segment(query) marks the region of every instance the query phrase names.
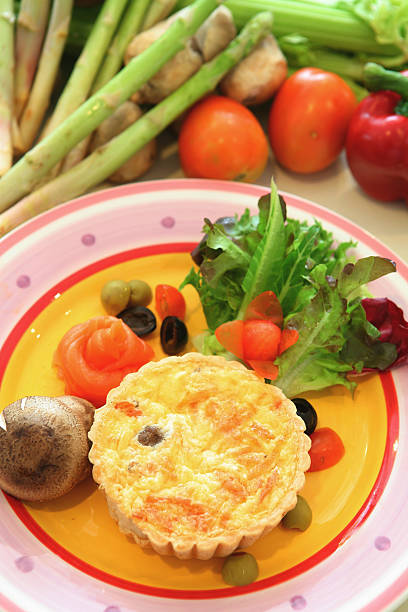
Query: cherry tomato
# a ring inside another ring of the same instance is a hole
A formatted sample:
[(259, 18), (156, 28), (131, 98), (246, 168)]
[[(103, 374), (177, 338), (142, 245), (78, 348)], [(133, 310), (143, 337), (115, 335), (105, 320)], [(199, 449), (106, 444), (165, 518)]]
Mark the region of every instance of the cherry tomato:
[(245, 320), (243, 330), (243, 343), (245, 360), (273, 361), (277, 357), (279, 344), (281, 337), (281, 329), (271, 321), (266, 320), (254, 319), (254, 320)]
[(183, 122), (179, 136), (179, 153), (181, 165), (186, 176), (252, 182), (256, 180), (264, 170), (268, 157), (268, 145), (267, 138), (259, 122), (251, 111), (237, 101), (223, 96), (211, 95), (197, 103), (190, 111)]
[(156, 310), (160, 318), (163, 319), (169, 316), (175, 316), (182, 320), (185, 318), (186, 305), (184, 297), (177, 288), (166, 284), (160, 284), (156, 286), (155, 293), (155, 302)]
[(343, 148), (350, 119), (357, 105), (357, 100), (352, 90), (338, 75), (315, 68), (304, 68), (297, 71), (284, 82), (277, 94), (270, 110), (268, 127), (270, 140), (273, 151), (279, 163), (290, 170), (301, 173), (313, 173), (328, 167), (338, 156)]
[(244, 359), (243, 335), (244, 323), (242, 320), (235, 320), (220, 325), (215, 331), (215, 335), (217, 339), (223, 347), (234, 355), (239, 359)]
[(309, 470), (310, 472), (323, 470), (332, 466), (339, 462), (345, 452), (343, 442), (336, 432), (330, 428), (326, 427), (322, 427), (314, 431), (310, 436), (312, 445), (309, 451), (311, 462)]

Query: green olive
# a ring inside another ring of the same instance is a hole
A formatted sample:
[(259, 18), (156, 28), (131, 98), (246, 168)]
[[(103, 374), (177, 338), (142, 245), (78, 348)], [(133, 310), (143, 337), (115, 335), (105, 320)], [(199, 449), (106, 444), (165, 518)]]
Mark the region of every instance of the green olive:
[(295, 507), (286, 514), (282, 520), (282, 524), (285, 528), (290, 529), (296, 529), (304, 531), (309, 527), (312, 521), (312, 512), (310, 507), (307, 502), (302, 496), (298, 495), (297, 499), (297, 503)]
[(107, 313), (114, 316), (126, 308), (128, 304), (130, 296), (130, 287), (128, 283), (122, 280), (113, 280), (107, 282), (103, 287), (101, 293), (101, 301)]
[(226, 558), (222, 570), (222, 574), (224, 581), (228, 584), (235, 586), (243, 586), (252, 583), (257, 579), (259, 572), (257, 561), (251, 554), (239, 551)]
[(129, 283), (130, 289), (130, 293), (129, 306), (133, 307), (136, 306), (148, 306), (153, 298), (152, 290), (148, 284), (144, 281), (140, 280), (130, 280)]

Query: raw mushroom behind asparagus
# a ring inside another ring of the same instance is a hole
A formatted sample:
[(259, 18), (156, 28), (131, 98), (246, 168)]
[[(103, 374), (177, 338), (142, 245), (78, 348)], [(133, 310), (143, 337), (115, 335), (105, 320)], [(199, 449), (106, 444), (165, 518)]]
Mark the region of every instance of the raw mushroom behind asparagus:
[[(188, 40), (184, 48), (180, 51), (159, 70), (131, 99), (137, 103), (143, 103), (156, 104), (165, 98), (198, 71), (202, 64), (212, 59), (226, 47), (236, 35), (236, 28), (230, 11), (226, 7), (220, 6), (207, 19), (192, 38)], [(128, 47), (125, 57), (125, 63), (129, 63), (131, 59), (144, 51), (165, 32), (175, 19), (184, 12), (180, 11), (166, 20), (139, 34), (134, 38)]]
[[(93, 151), (108, 142), (136, 121), (142, 116), (142, 111), (138, 105), (130, 101), (126, 101), (108, 118), (99, 126), (95, 132), (91, 143), (90, 150)], [(119, 183), (133, 181), (148, 171), (154, 162), (156, 155), (156, 141), (154, 138), (142, 148), (109, 177), (112, 182)]]
[(287, 75), (287, 61), (282, 53), (274, 36), (270, 33), (260, 41), (250, 54), (228, 73), (220, 83), (221, 93), (246, 105), (260, 104), (270, 99), (284, 81)]

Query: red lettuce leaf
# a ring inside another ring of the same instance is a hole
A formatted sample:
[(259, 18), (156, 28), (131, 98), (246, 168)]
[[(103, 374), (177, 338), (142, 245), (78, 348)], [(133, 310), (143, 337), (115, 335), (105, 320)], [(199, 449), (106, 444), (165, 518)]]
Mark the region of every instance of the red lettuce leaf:
[(397, 350), (397, 357), (390, 367), (394, 367), (408, 361), (408, 323), (404, 318), (404, 313), (395, 303), (387, 298), (363, 298), (362, 305), (366, 314), (367, 320), (377, 328), (380, 333), (378, 339), (382, 342), (390, 343), (395, 345)]

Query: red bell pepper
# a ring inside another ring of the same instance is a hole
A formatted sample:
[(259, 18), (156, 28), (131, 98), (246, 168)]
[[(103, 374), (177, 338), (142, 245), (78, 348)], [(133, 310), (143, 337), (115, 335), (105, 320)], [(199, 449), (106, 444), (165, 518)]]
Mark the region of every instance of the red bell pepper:
[(365, 66), (364, 78), (367, 88), (373, 92), (359, 103), (350, 121), (346, 141), (346, 151), (348, 164), (355, 179), (360, 186), (369, 196), (381, 201), (392, 201), (404, 199), (408, 202), (408, 71), (398, 72), (385, 69), (376, 64), (370, 63)]

